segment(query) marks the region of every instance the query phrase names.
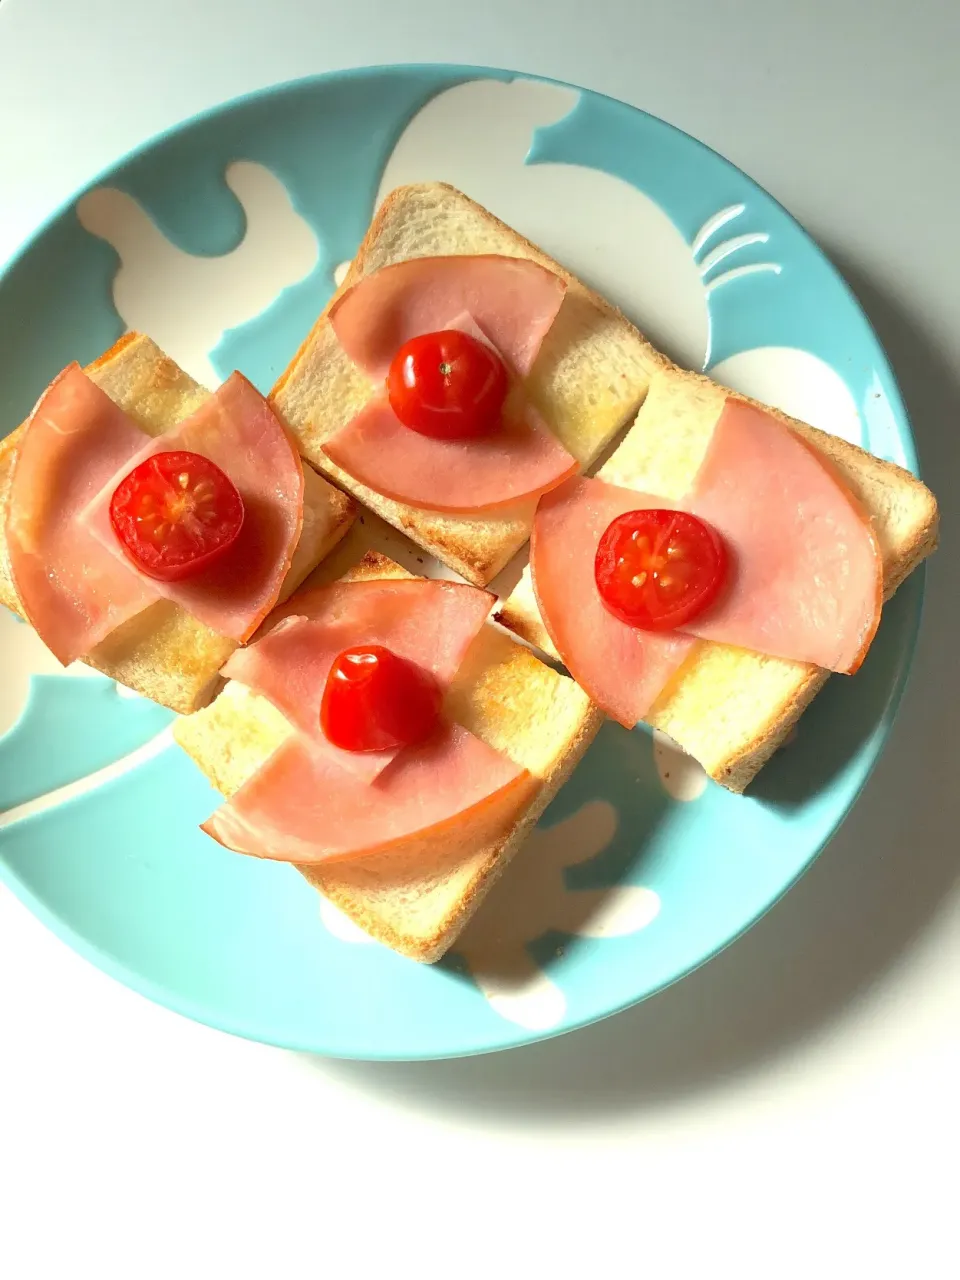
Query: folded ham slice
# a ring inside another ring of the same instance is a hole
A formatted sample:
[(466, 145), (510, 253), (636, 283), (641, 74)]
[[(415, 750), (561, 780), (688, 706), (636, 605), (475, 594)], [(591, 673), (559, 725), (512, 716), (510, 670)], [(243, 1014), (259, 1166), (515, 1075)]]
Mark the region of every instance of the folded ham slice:
[[(454, 513), (478, 512), (530, 501), (560, 484), (579, 469), (578, 464), (549, 429), (537, 411), (516, 389), (505, 405), (503, 426), (488, 437), (448, 441), (422, 435), (405, 426), (396, 416), (385, 393), (376, 396), (322, 448), (332, 462), (360, 482), (384, 496), (425, 509)], [(463, 331), (489, 347), (503, 360), (504, 356), (467, 311), (436, 321), (436, 329)]]
[(235, 484), (244, 501), (244, 523), (237, 541), (212, 567), (186, 580), (154, 583), (156, 595), (173, 601), (216, 632), (242, 643), (252, 635), (277, 601), (299, 539), (303, 517), (303, 472), (300, 458), (285, 429), (264, 399), (241, 373), (234, 373), (192, 414), (158, 437), (145, 441), (138, 432), (137, 450), (105, 485), (83, 513), (79, 524), (125, 567), (130, 564), (113, 530), (108, 512), (115, 485), (138, 464), (159, 453), (183, 449), (204, 455), (218, 465)]
[(602, 602), (594, 576), (595, 554), (601, 535), (613, 520), (629, 510), (671, 504), (593, 479), (575, 477), (540, 500), (531, 537), (530, 561), (533, 584), (542, 620), (561, 659), (585, 692), (611, 717), (630, 728), (643, 718), (696, 641), (686, 635), (640, 631), (614, 617)]
[(757, 407), (728, 397), (689, 497), (682, 505), (711, 524), (725, 537), (735, 565), (731, 586), (719, 605), (685, 627), (690, 634), (839, 672), (852, 673), (859, 667), (877, 631), (883, 599), (883, 566), (876, 535), (867, 516), (844, 485), (817, 454), (777, 418)]
[[(629, 726), (644, 717), (698, 637), (840, 672), (856, 671), (876, 632), (882, 603), (882, 563), (875, 533), (849, 491), (813, 450), (776, 417), (742, 401), (727, 399), (691, 491), (681, 503), (609, 485), (598, 479), (574, 478), (540, 500), (531, 541), (531, 573), (544, 626), (573, 677), (612, 717)], [(646, 508), (684, 509), (709, 522), (724, 538), (731, 553), (731, 581), (716, 605), (684, 628), (684, 634), (641, 631), (615, 618), (604, 608), (593, 573), (597, 542), (609, 523), (624, 512)]]
[(35, 408), (23, 434), (14, 466), (5, 532), (13, 581), (26, 617), (55, 657), (65, 666), (85, 654), (114, 629), (160, 598), (157, 587), (79, 527), (80, 514), (107, 483), (120, 474), (144, 443), (144, 435), (125, 413), (73, 363), (54, 380)]
[(290, 607), (293, 612), (248, 647), (235, 651), (222, 673), (267, 697), (324, 757), (366, 782), (372, 782), (397, 755), (399, 749), (366, 753), (345, 751), (328, 742), (320, 727), (320, 708), (326, 681), (335, 658), (346, 648), (366, 644), (380, 644), (432, 674), (443, 691), (449, 685), (488, 615), (495, 597), (467, 584), (424, 579), (384, 580), (335, 583), (298, 593)]
[(524, 378), (531, 370), (543, 340), (560, 308), (567, 286), (562, 278), (531, 260), (494, 255), (467, 255), (415, 258), (383, 267), (359, 281), (332, 304), (329, 318), (341, 347), (374, 381), (382, 382), (398, 349), (411, 338), (442, 329), (450, 317), (468, 312), (516, 375)]
[(469, 513), (513, 505), (551, 490), (577, 471), (579, 466), (530, 406), (523, 407), (494, 434), (478, 438), (446, 441), (422, 435), (401, 424), (385, 397), (376, 397), (323, 447), (331, 461), (358, 481), (386, 497), (430, 510)]
[(456, 724), (447, 724), (424, 745), (406, 750), (371, 784), (342, 770), (333, 760), (314, 751), (302, 736), (292, 734), (230, 801), (217, 810), (202, 828), (220, 843), (235, 852), (305, 865), (415, 848), (419, 842), (473, 840), (479, 830), (490, 838), (498, 828), (505, 831), (537, 783), (529, 773)]

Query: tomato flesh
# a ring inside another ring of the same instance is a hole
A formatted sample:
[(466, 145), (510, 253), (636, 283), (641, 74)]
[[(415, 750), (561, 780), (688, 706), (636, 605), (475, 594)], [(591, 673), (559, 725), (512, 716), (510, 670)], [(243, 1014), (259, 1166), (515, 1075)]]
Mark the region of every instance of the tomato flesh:
[(345, 750), (357, 752), (380, 751), (414, 745), (430, 737), (438, 722), (441, 702), (441, 690), (430, 674), (381, 645), (367, 645), (346, 649), (336, 657), (327, 679), (320, 708), (321, 729), (330, 742)]
[(611, 523), (600, 538), (595, 561), (595, 578), (602, 601), (612, 614), (632, 626), (647, 630), (663, 631), (681, 628), (713, 605), (727, 580), (729, 559), (725, 543), (712, 527), (689, 512), (654, 509), (625, 512)]
[(391, 364), (387, 378), (388, 397), (394, 413), (404, 425), (424, 435), (447, 440), (465, 439), (490, 434), (499, 427), (508, 386), (507, 370), (497, 353), (481, 341), (459, 330), (443, 330), (419, 336), (408, 341), (398, 351)]
[(158, 581), (175, 581), (192, 577), (215, 563), (237, 541), (244, 519), (244, 506), (240, 493), (227, 475), (208, 458), (190, 451), (178, 450), (155, 454), (137, 465), (117, 486), (110, 503), (110, 522), (126, 555), (142, 573)]

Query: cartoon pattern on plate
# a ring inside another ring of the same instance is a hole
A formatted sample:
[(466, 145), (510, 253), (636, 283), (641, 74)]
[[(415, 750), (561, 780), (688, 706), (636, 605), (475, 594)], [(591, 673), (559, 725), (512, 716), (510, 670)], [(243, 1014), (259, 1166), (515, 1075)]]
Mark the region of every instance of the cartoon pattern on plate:
[[(454, 957), (431, 969), (414, 965), (377, 946), (346, 947), (367, 937), (325, 903), (318, 931), (316, 899), (292, 869), (228, 855), (194, 832), (217, 797), (180, 752), (167, 750), (169, 713), (80, 668), (62, 674), (30, 629), (0, 610), (0, 643), (7, 673), (0, 701), (0, 860), (35, 906), (100, 963), (184, 1011), (273, 1041), (377, 1057), (376, 1034), (400, 1057), (475, 1051), (574, 1026), (631, 1001), (663, 984), (731, 937), (802, 869), (875, 754), (901, 674), (912, 605), (905, 596), (885, 650), (845, 692), (844, 728), (802, 766), (822, 779), (794, 822), (795, 798), (771, 785), (766, 804), (735, 799), (714, 786), (667, 739), (608, 727), (463, 937)], [(0, 394), (9, 422), (19, 421), (51, 374), (73, 357), (92, 358), (129, 326), (147, 330), (193, 375), (210, 384), (238, 366), (263, 389), (272, 383), (345, 270), (380, 193), (406, 181), (444, 179), (465, 190), (605, 293), (677, 360), (902, 463), (910, 461), (892, 381), (855, 307), (841, 296), (829, 268), (771, 200), (712, 153), (630, 108), (567, 87), (491, 73), (419, 68), (358, 73), (291, 88), (196, 122), (177, 134), (119, 167), (43, 236), (43, 279), (7, 276), (0, 301), (49, 338), (43, 348), (13, 333)], [(365, 1003), (362, 1027), (332, 1004), (329, 976), (347, 957)], [(83, 929), (73, 930), (71, 912), (93, 878), (127, 895), (122, 913), (95, 901)], [(44, 283), (71, 274), (82, 320), (73, 323)], [(694, 923), (685, 899), (692, 883), (710, 906), (710, 930)], [(314, 1006), (343, 1028), (320, 1035), (303, 1030)], [(171, 791), (178, 796), (177, 841), (165, 833)], [(216, 919), (229, 922), (212, 954), (206, 937)], [(137, 849), (126, 849), (116, 833), (137, 830)], [(685, 951), (684, 929), (710, 938)], [(173, 919), (178, 945), (172, 950), (163, 931)], [(325, 126), (335, 103), (337, 137)], [(605, 966), (612, 952), (633, 960)], [(95, 722), (97, 733), (69, 732)]]
[[(168, 745), (171, 713), (77, 662), (64, 671), (29, 626), (0, 605), (0, 651), (3, 655), (3, 678), (0, 682), (0, 827), (55, 804), (81, 790), (136, 766), (146, 756)], [(78, 725), (96, 723), (97, 733), (78, 732)], [(55, 752), (48, 749), (51, 738), (58, 744)]]
[[(224, 178), (244, 209), (247, 233), (231, 253), (207, 257), (186, 254), (167, 239), (134, 198), (118, 189), (96, 188), (77, 202), (77, 215), (82, 227), (113, 245), (122, 260), (113, 282), (114, 303), (128, 327), (148, 334), (194, 378), (212, 388), (221, 381), (209, 358), (225, 331), (254, 319), (273, 304), (284, 289), (308, 277), (318, 261), (318, 245), (310, 227), (292, 208), (288, 193), (279, 180), (265, 167), (241, 161), (229, 165)], [(178, 280), (176, 292), (163, 288), (164, 278)]]

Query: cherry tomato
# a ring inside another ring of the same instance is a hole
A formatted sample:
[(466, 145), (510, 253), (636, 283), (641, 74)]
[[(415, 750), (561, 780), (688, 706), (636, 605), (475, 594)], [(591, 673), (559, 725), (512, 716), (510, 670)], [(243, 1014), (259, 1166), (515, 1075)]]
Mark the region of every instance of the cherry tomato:
[(379, 751), (418, 744), (428, 738), (437, 725), (441, 702), (440, 689), (430, 674), (380, 645), (368, 645), (346, 649), (335, 659), (325, 686), (320, 709), (321, 728), (328, 740), (342, 749), (358, 752)]
[(646, 630), (664, 631), (680, 628), (702, 613), (714, 602), (727, 580), (728, 556), (724, 542), (713, 528), (688, 512), (652, 509), (625, 512), (610, 524), (600, 539), (595, 560), (595, 577), (602, 600), (609, 611), (628, 624)]
[(489, 434), (498, 428), (508, 387), (507, 370), (495, 351), (468, 334), (455, 330), (445, 330), (419, 336), (406, 342), (394, 357), (387, 378), (388, 397), (394, 413), (404, 425), (424, 435), (447, 440), (470, 438)]
[(161, 581), (176, 581), (190, 577), (209, 567), (235, 543), (243, 524), (244, 508), (241, 496), (230, 478), (209, 459), (193, 452), (181, 450), (155, 454), (136, 466), (117, 486), (110, 503), (111, 524), (128, 558), (146, 575)]

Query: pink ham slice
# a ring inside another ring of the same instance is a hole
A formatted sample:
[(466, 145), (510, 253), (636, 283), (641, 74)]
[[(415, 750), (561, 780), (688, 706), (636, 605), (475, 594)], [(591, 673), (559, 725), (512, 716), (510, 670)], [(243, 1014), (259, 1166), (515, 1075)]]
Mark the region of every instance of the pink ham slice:
[(551, 490), (577, 471), (578, 465), (529, 405), (490, 436), (449, 442), (425, 436), (404, 426), (396, 417), (385, 397), (376, 397), (323, 447), (328, 458), (353, 478), (386, 497), (426, 509), (445, 512), (477, 512), (516, 504)]
[(330, 308), (330, 322), (345, 353), (375, 381), (383, 382), (398, 348), (411, 338), (443, 328), (451, 316), (469, 313), (515, 374), (524, 378), (531, 370), (543, 340), (558, 313), (567, 287), (563, 279), (531, 260), (492, 255), (415, 258), (377, 270), (346, 291)]
[(335, 657), (346, 648), (364, 644), (380, 644), (432, 674), (443, 690), (449, 685), (488, 615), (495, 597), (484, 591), (455, 582), (416, 579), (336, 583), (297, 594), (294, 615), (289, 616), (248, 647), (235, 652), (222, 672), (268, 698), (324, 757), (369, 783), (397, 756), (397, 750), (368, 753), (345, 752), (327, 741), (320, 728), (320, 707), (327, 678)]
[(214, 813), (202, 828), (221, 844), (236, 852), (303, 865), (357, 858), (387, 851), (408, 850), (437, 841), (473, 843), (479, 828), (489, 836), (491, 824), (505, 829), (536, 784), (528, 773), (458, 725), (449, 724), (422, 747), (408, 749), (371, 784), (345, 772), (332, 760), (313, 751), (300, 735), (291, 735), (234, 797)]
[(718, 606), (686, 628), (693, 635), (840, 672), (854, 673), (865, 655), (878, 627), (883, 597), (882, 561), (873, 527), (843, 484), (831, 473), (818, 455), (778, 419), (754, 406), (728, 398), (691, 493), (683, 505), (721, 531), (733, 553), (735, 569), (732, 587)]
[(117, 483), (139, 463), (158, 453), (184, 448), (210, 458), (231, 478), (243, 497), (245, 512), (242, 533), (228, 553), (208, 570), (189, 580), (155, 584), (156, 594), (174, 602), (218, 633), (242, 643), (252, 634), (275, 605), (299, 539), (303, 516), (303, 473), (300, 458), (285, 429), (268, 404), (242, 374), (235, 373), (191, 415), (160, 436), (145, 442), (138, 432), (138, 450), (107, 483), (84, 513), (81, 522), (121, 564), (129, 564), (108, 518), (110, 501)]
[(608, 715), (630, 728), (644, 717), (673, 674), (677, 671), (695, 641), (686, 635), (640, 631), (615, 618), (603, 605), (594, 578), (594, 560), (599, 539), (611, 521), (625, 512), (647, 506), (669, 505), (634, 491), (611, 486), (594, 479), (575, 477), (543, 498), (538, 506), (531, 540), (530, 563), (535, 594), (544, 625), (562, 661), (583, 689)]
[(58, 376), (42, 397), (28, 422), (18, 450), (12, 480), (6, 530), (12, 577), (27, 619), (60, 662), (67, 665), (89, 651), (108, 634), (159, 598), (157, 587), (115, 556), (77, 524), (81, 513), (106, 483), (124, 469), (143, 444), (144, 434), (74, 363)]

